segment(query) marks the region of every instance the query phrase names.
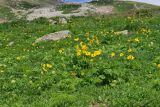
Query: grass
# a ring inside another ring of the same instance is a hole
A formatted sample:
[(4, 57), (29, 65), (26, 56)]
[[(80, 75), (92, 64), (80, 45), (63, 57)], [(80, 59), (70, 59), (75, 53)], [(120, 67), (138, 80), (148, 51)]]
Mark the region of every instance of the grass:
[[(33, 21), (19, 20), (4, 24), (0, 24), (0, 96), (0, 107), (20, 106), (35, 107), (93, 107), (97, 105), (101, 106), (118, 107), (130, 106), (135, 107), (139, 106), (146, 107), (160, 107), (159, 103), (160, 97), (159, 93), (160, 89), (160, 52), (159, 54), (160, 46), (160, 29), (159, 31), (160, 23), (160, 15), (154, 14), (150, 16), (146, 15), (142, 16), (125, 16), (121, 15), (109, 16), (72, 17), (67, 24), (63, 25), (61, 24), (53, 25), (49, 23), (48, 19), (43, 18), (37, 19)], [(48, 41), (35, 44), (36, 39), (44, 35), (54, 32), (68, 29), (73, 33), (65, 39), (57, 41)], [(128, 30), (130, 34), (126, 35), (121, 34), (118, 32), (124, 30)]]
[(25, 1), (21, 1), (18, 6), (20, 8), (24, 9), (28, 9), (40, 7), (40, 5), (31, 3)]
[(16, 18), (15, 17), (14, 13), (12, 13), (12, 10), (8, 7), (2, 6), (0, 6), (0, 18), (3, 19), (11, 20), (12, 18), (12, 20)]
[[(14, 22), (0, 25), (0, 41), (2, 45), (0, 49), (0, 68), (1, 72), (0, 79), (1, 94), (0, 101), (1, 106), (46, 106), (50, 107), (52, 106), (57, 107), (61, 106), (66, 107), (82, 106), (84, 107), (93, 105), (96, 103), (103, 105), (116, 106), (153, 106), (158, 107), (160, 98), (159, 94), (160, 86), (159, 76), (160, 76), (158, 64), (160, 63), (159, 52), (158, 53), (160, 37), (159, 27), (160, 21), (159, 16), (157, 16), (146, 18), (138, 18), (130, 17), (126, 18), (113, 16), (114, 17), (88, 17), (72, 18), (68, 24), (63, 26), (59, 25), (51, 26), (46, 19), (39, 19), (31, 22), (25, 21)], [(34, 44), (35, 39), (46, 34), (65, 29), (69, 29), (74, 33), (68, 38), (63, 40), (50, 42), (43, 42), (38, 44)], [(116, 34), (116, 31), (119, 31), (127, 29), (132, 33), (128, 36)], [(90, 52), (95, 55), (93, 56), (87, 55), (85, 51)], [(8, 46), (8, 44), (14, 40), (13, 46)], [(128, 58), (129, 54), (133, 56), (133, 60)], [(95, 50), (99, 52), (98, 54), (94, 54)], [(84, 53), (78, 54), (80, 50)], [(124, 53), (124, 55), (120, 56), (120, 53)], [(128, 52), (129, 48), (132, 50)]]
[(57, 8), (57, 10), (62, 11), (63, 11), (64, 14), (70, 13), (74, 11), (75, 10), (76, 10), (82, 6), (79, 4), (61, 4), (63, 5), (58, 5)]

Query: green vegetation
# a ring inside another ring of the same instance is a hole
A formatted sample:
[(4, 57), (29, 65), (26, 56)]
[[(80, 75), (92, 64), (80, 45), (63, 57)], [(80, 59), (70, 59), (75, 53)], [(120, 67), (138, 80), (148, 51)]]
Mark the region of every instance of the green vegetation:
[[(135, 14), (127, 16), (120, 15), (106, 16), (71, 17), (67, 24), (59, 24), (53, 25), (45, 18), (40, 18), (33, 21), (19, 20), (2, 24), (0, 24), (0, 107), (24, 107), (22, 106), (32, 107), (96, 107), (97, 105), (107, 107), (105, 106), (114, 107), (160, 107), (160, 93), (160, 52), (159, 54), (160, 46), (160, 15), (150, 14), (143, 11), (139, 11), (139, 15)], [(50, 41), (35, 43), (35, 40), (40, 37), (47, 34), (68, 29), (73, 33), (65, 39), (57, 41)], [(123, 31), (128, 29), (128, 34), (123, 34), (119, 31)]]
[(23, 1), (19, 3), (18, 6), (19, 8), (28, 9), (38, 7), (40, 7), (40, 5), (31, 3), (24, 1)]
[[(159, 93), (160, 87), (160, 82), (159, 78), (160, 74), (159, 62), (160, 64), (159, 51), (160, 33), (159, 28), (160, 20), (158, 16), (143, 18), (128, 17), (128, 18), (112, 16), (114, 17), (88, 17), (72, 18), (68, 24), (63, 26), (59, 25), (51, 26), (46, 19), (39, 19), (31, 22), (23, 21), (9, 23), (0, 25), (0, 41), (2, 45), (0, 49), (0, 73), (0, 83), (1, 93), (0, 102), (1, 106), (22, 106), (26, 105), (31, 106), (53, 106), (57, 107), (62, 106), (66, 107), (79, 106), (88, 106), (96, 103), (114, 106), (158, 106), (160, 97)], [(38, 44), (34, 44), (35, 39), (45, 34), (57, 31), (69, 28), (73, 33), (71, 36), (64, 40), (49, 42), (43, 42)], [(129, 36), (121, 35), (115, 31), (119, 31), (129, 29), (130, 34)], [(8, 46), (8, 44), (13, 41), (15, 42), (12, 46)]]
[(57, 8), (57, 10), (63, 11), (64, 14), (70, 13), (74, 11), (75, 10), (76, 10), (82, 6), (79, 4), (61, 4), (63, 5), (58, 5)]
[(8, 7), (0, 6), (0, 18), (2, 19), (6, 19), (10, 20), (13, 19), (11, 20), (15, 19), (15, 16), (13, 12), (12, 14), (12, 10), (9, 8)]
[(92, 4), (101, 5), (109, 5), (115, 3), (113, 2), (118, 2), (114, 0), (95, 0), (91, 1)]
[(113, 4), (117, 11), (122, 13), (123, 12), (132, 12), (137, 10), (138, 8), (138, 12), (140, 10), (141, 12), (141, 8), (143, 10), (149, 10), (153, 12), (157, 10), (158, 12), (160, 8), (157, 6), (155, 6), (143, 3), (128, 2), (120, 1), (115, 1)]

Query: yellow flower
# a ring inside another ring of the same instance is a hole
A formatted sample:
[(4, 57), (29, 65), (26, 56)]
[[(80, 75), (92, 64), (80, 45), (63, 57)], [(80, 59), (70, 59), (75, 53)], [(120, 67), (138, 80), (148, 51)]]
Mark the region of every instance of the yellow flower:
[(77, 56), (80, 56), (81, 54), (81, 50), (79, 51), (77, 51)]
[(47, 71), (52, 68), (54, 67), (50, 64), (43, 64), (42, 67), (43, 71)]
[(83, 51), (87, 50), (87, 46), (86, 45), (82, 45), (82, 50), (85, 50)]
[(94, 39), (90, 39), (92, 40), (89, 40), (89, 44), (92, 45), (94, 41)]
[(85, 52), (86, 57), (87, 56), (90, 56), (91, 54), (91, 52), (87, 52), (89, 51)]
[(80, 46), (82, 47), (83, 43), (84, 42), (80, 42)]
[(128, 51), (130, 54), (133, 50), (132, 49), (128, 49)]
[(16, 57), (16, 60), (20, 61), (21, 59), (21, 57)]
[(100, 50), (97, 50), (96, 52), (95, 50), (93, 54), (91, 54), (91, 57), (95, 57), (101, 55), (102, 51)]
[(60, 51), (59, 52), (60, 54), (63, 53), (64, 49), (62, 48), (58, 50)]
[(74, 41), (79, 41), (79, 38), (75, 38)]
[(113, 51), (111, 54), (111, 57), (114, 57), (116, 55)]
[(134, 41), (139, 43), (140, 42), (139, 38), (135, 38)]
[(126, 58), (129, 60), (134, 60), (136, 58), (132, 55), (130, 55)]
[(53, 67), (51, 64), (46, 64), (46, 67), (50, 69)]
[(100, 50), (96, 50), (98, 51), (94, 51), (94, 53), (97, 57), (98, 56), (103, 52)]
[(96, 57), (96, 55), (95, 54), (91, 54), (91, 57)]
[(160, 68), (160, 64), (158, 64), (157, 67)]
[(125, 54), (124, 53), (120, 53), (120, 57), (124, 56)]

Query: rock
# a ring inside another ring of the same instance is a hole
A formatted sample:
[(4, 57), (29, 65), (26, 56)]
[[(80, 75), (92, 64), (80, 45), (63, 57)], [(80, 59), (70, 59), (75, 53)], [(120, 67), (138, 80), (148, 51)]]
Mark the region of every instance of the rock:
[(44, 41), (54, 41), (66, 38), (66, 36), (67, 38), (69, 34), (70, 34), (72, 33), (68, 30), (64, 30), (62, 31), (61, 31), (49, 34), (41, 37), (37, 39), (36, 39), (35, 43), (41, 42)]
[(128, 30), (123, 30), (125, 31), (120, 31), (115, 33), (117, 34), (121, 35), (120, 34), (124, 35), (128, 35), (129, 34)]
[(64, 18), (60, 18), (59, 21), (60, 24), (67, 24), (67, 20)]

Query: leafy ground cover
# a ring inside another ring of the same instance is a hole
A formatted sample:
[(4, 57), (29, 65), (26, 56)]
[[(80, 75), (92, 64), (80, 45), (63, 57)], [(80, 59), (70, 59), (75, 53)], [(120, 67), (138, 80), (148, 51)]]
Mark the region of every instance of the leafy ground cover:
[[(130, 16), (128, 18), (113, 16), (111, 17), (86, 17), (72, 18), (68, 24), (64, 25), (51, 25), (47, 19), (41, 18), (31, 22), (25, 21), (12, 22), (0, 25), (0, 40), (1, 45), (0, 50), (0, 86), (1, 90), (0, 103), (1, 106), (38, 106), (71, 107), (77, 106), (81, 107), (90, 106), (94, 106), (95, 103), (104, 106), (153, 106), (158, 107), (160, 98), (159, 92), (160, 90), (160, 82), (159, 78), (160, 74), (160, 52), (159, 54), (160, 46), (160, 29), (159, 31), (160, 20), (159, 16), (138, 18)], [(72, 35), (68, 35), (68, 38), (63, 40), (57, 41), (44, 42), (36, 44), (34, 43), (35, 39), (45, 34), (65, 29), (70, 29), (73, 33)], [(117, 31), (125, 30), (127, 29), (130, 33), (128, 36), (117, 33)], [(15, 43), (10, 46), (11, 41)]]
[[(6, 107), (30, 106), (37, 107), (92, 107), (101, 106), (118, 107), (131, 106), (135, 107), (139, 106), (146, 107), (159, 107), (160, 95), (159, 96), (160, 88), (160, 41), (160, 15), (142, 14), (144, 15), (128, 16), (119, 15), (109, 16), (104, 16), (72, 17), (67, 24), (51, 24), (48, 19), (42, 18), (32, 21), (20, 20), (8, 23), (0, 24), (0, 107)], [(39, 43), (34, 43), (36, 39), (46, 34), (67, 29), (69, 29), (72, 33), (67, 39), (56, 41), (43, 42)], [(128, 30), (130, 34), (126, 35), (121, 34), (118, 32), (124, 30)]]
[(71, 12), (76, 10), (82, 6), (79, 4), (62, 4), (57, 6), (57, 10), (63, 11), (64, 14), (71, 13)]
[(3, 19), (11, 20), (12, 18), (12, 20), (16, 18), (15, 17), (14, 13), (11, 12), (13, 11), (9, 8), (5, 6), (0, 6), (0, 18)]

